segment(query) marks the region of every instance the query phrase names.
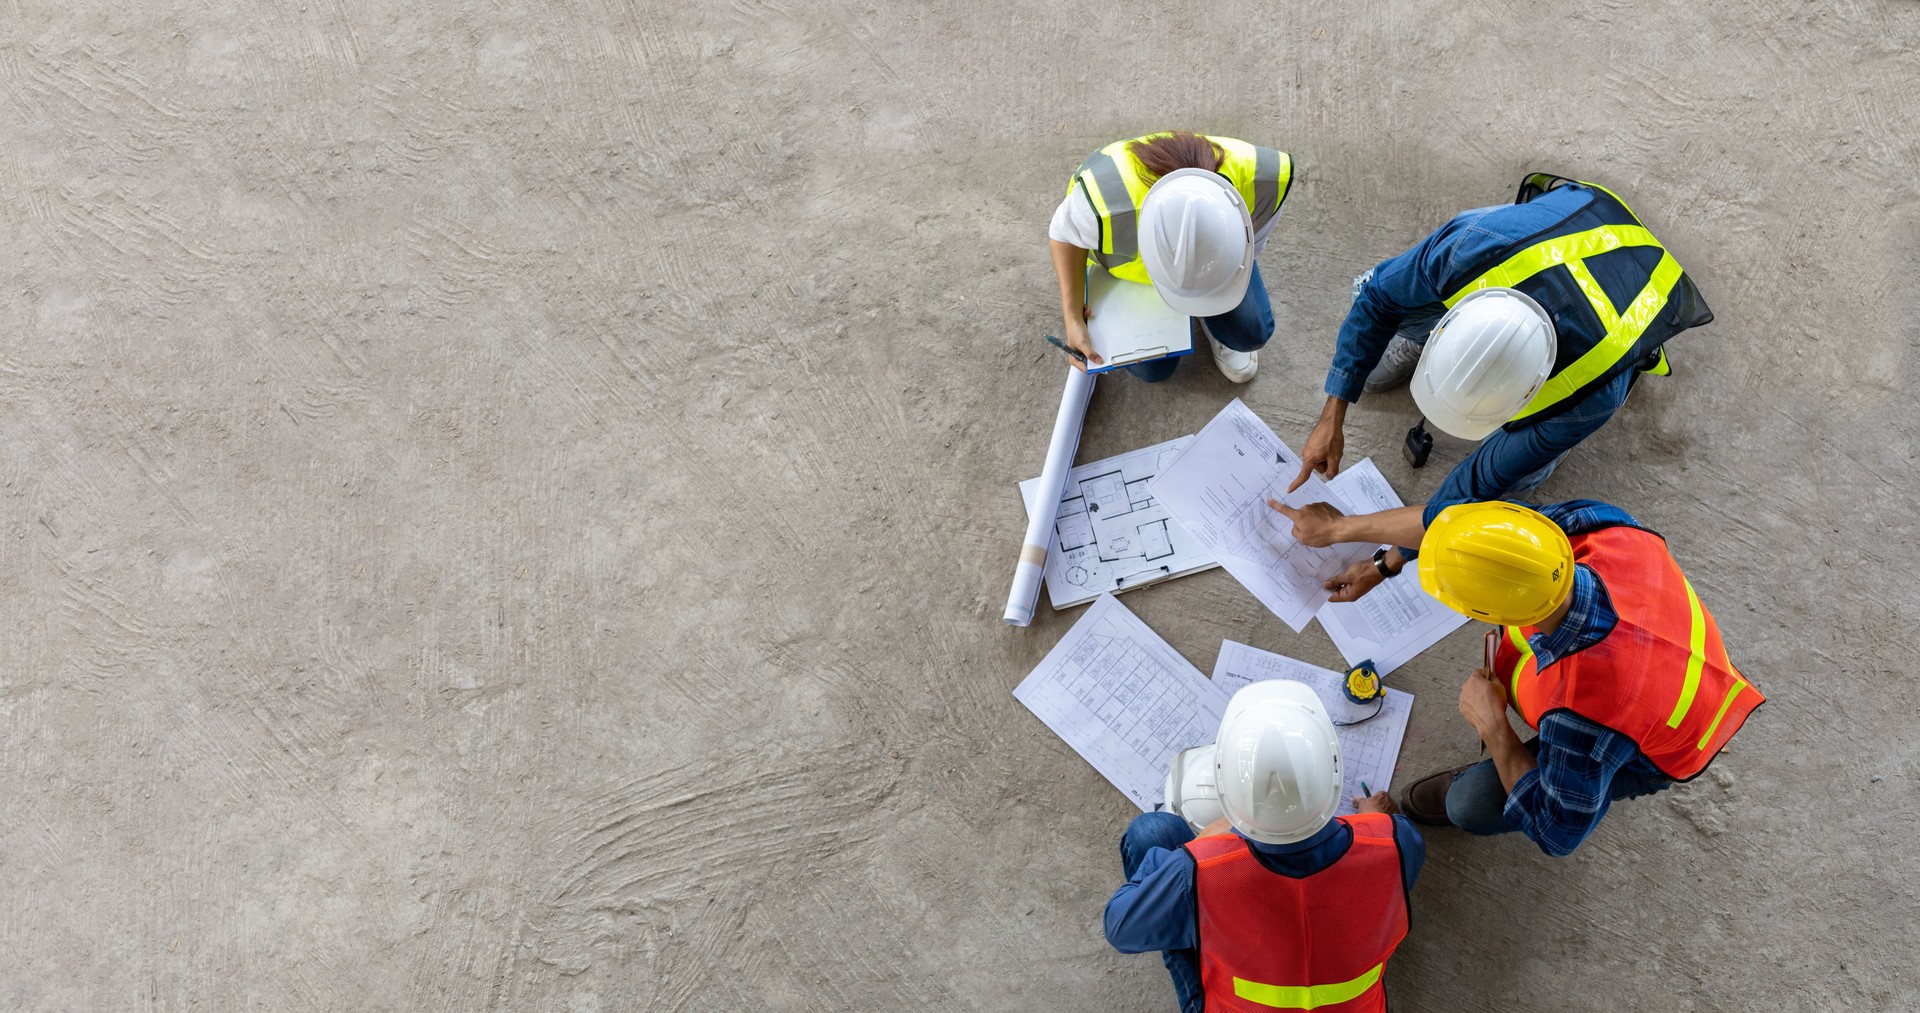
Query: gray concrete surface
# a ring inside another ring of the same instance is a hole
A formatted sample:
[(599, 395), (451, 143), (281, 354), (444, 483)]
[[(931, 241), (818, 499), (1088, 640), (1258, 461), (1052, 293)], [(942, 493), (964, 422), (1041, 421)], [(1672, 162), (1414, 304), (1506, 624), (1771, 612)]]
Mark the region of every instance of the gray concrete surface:
[[(1116, 4), (382, 4), (28, 3), (1, 12), (0, 517), (0, 1008), (13, 1009), (879, 1010), (1171, 1009), (1158, 960), (1111, 953), (1097, 927), (1131, 806), (1008, 696), (1075, 614), (1009, 630), (998, 619), (1022, 525), (1012, 483), (1037, 470), (1061, 369), (1038, 339), (1057, 322), (1043, 223), (1081, 155), (1109, 140), (1178, 124), (1285, 147), (1301, 173), (1265, 266), (1281, 331), (1250, 388), (1232, 389), (1201, 361), (1159, 390), (1111, 380), (1098, 391), (1082, 453), (1099, 456), (1192, 431), (1237, 393), (1296, 443), (1310, 423), (1351, 277), (1462, 209), (1501, 201), (1531, 168), (1599, 178), (1624, 194), (1694, 273), (1718, 315), (1547, 488), (1619, 501), (1667, 535), (1769, 703), (1707, 778), (1619, 808), (1575, 858), (1550, 861), (1524, 841), (1434, 833), (1410, 936), (1388, 974), (1397, 1010), (1891, 1010), (1916, 1008), (1916, 817), (1914, 363), (1920, 347), (1920, 8), (1911, 2), (1589, 4), (1560, 11), (1420, 2), (1351, 6)], [(1127, 596), (1126, 603), (1204, 669), (1224, 636), (1331, 664), (1323, 633), (1293, 634), (1217, 571)], [(1453, 701), (1477, 641), (1461, 633), (1393, 679), (1418, 695), (1400, 777), (1473, 755)], [(1411, 474), (1393, 452), (1414, 411), (1404, 392), (1363, 403), (1348, 434), (1410, 496), (1424, 495), (1465, 448), (1442, 439), (1436, 468)]]

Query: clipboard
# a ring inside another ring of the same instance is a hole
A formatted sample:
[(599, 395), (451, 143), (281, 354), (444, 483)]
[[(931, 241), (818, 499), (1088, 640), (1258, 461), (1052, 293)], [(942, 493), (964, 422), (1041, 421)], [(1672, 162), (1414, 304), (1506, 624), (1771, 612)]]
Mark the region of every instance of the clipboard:
[(1115, 278), (1096, 264), (1088, 264), (1085, 303), (1093, 312), (1088, 324), (1089, 339), (1104, 362), (1097, 366), (1088, 363), (1086, 372), (1094, 374), (1162, 358), (1184, 356), (1193, 352), (1191, 318), (1167, 305), (1152, 286)]

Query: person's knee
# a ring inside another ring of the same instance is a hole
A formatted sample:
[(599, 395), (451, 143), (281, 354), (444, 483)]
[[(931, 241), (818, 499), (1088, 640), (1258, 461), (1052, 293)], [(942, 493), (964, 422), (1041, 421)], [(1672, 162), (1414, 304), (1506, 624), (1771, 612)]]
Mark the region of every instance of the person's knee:
[(1127, 371), (1136, 378), (1145, 383), (1160, 383), (1170, 378), (1176, 370), (1178, 363), (1177, 358), (1140, 365), (1126, 367)]
[(1507, 825), (1504, 815), (1505, 792), (1495, 776), (1492, 784), (1485, 784), (1486, 778), (1474, 776), (1481, 771), (1471, 770), (1455, 779), (1446, 796), (1446, 811), (1449, 821), (1459, 828), (1477, 835), (1491, 835), (1509, 832), (1512, 828)]
[(1194, 837), (1184, 818), (1170, 812), (1160, 811), (1143, 813), (1133, 819), (1123, 834), (1121, 846), (1124, 852), (1130, 851), (1139, 854), (1156, 847), (1170, 850), (1181, 846)]
[(1121, 866), (1123, 875), (1131, 879), (1150, 850), (1157, 848), (1171, 850), (1179, 847), (1194, 837), (1183, 818), (1168, 812), (1148, 812), (1134, 818), (1120, 839)]

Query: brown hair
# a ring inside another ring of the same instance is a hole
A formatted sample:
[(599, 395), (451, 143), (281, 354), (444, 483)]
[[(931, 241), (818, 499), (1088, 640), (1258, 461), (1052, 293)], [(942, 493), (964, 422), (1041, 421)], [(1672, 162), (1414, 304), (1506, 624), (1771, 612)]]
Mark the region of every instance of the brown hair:
[(1181, 168), (1198, 168), (1217, 172), (1224, 158), (1222, 149), (1208, 138), (1186, 131), (1175, 131), (1130, 142), (1128, 149), (1145, 169), (1144, 182), (1150, 186), (1162, 176)]

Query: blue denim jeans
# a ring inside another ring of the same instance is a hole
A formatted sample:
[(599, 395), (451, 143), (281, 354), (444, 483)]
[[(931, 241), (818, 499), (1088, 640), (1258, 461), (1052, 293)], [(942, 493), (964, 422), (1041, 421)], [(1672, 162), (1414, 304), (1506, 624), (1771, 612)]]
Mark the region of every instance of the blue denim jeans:
[[(1256, 262), (1245, 297), (1236, 308), (1224, 314), (1198, 319), (1203, 333), (1194, 335), (1196, 346), (1206, 334), (1232, 350), (1246, 352), (1260, 349), (1271, 339), (1275, 328), (1269, 297)], [(1172, 375), (1185, 356), (1153, 360), (1124, 368), (1140, 380), (1150, 383), (1162, 382)], [(1203, 354), (1204, 350), (1196, 347), (1193, 354)]]
[[(1194, 834), (1184, 819), (1170, 812), (1146, 812), (1134, 818), (1121, 838), (1120, 847), (1124, 875), (1130, 881), (1148, 851), (1155, 847), (1173, 850), (1194, 839)], [(1182, 1013), (1203, 1013), (1205, 1001), (1201, 980), (1198, 952), (1195, 948), (1162, 952), (1163, 961), (1171, 976)]]
[[(1519, 830), (1505, 819), (1504, 810), (1508, 795), (1492, 759), (1486, 759), (1472, 766), (1455, 778), (1449, 788), (1446, 800), (1447, 818), (1456, 826), (1476, 835), (1489, 836), (1513, 832)], [(1608, 788), (1609, 800), (1616, 801), (1653, 793), (1671, 786), (1673, 782), (1669, 779), (1623, 769), (1615, 774)], [(1525, 745), (1537, 755), (1539, 746), (1537, 737)]]

